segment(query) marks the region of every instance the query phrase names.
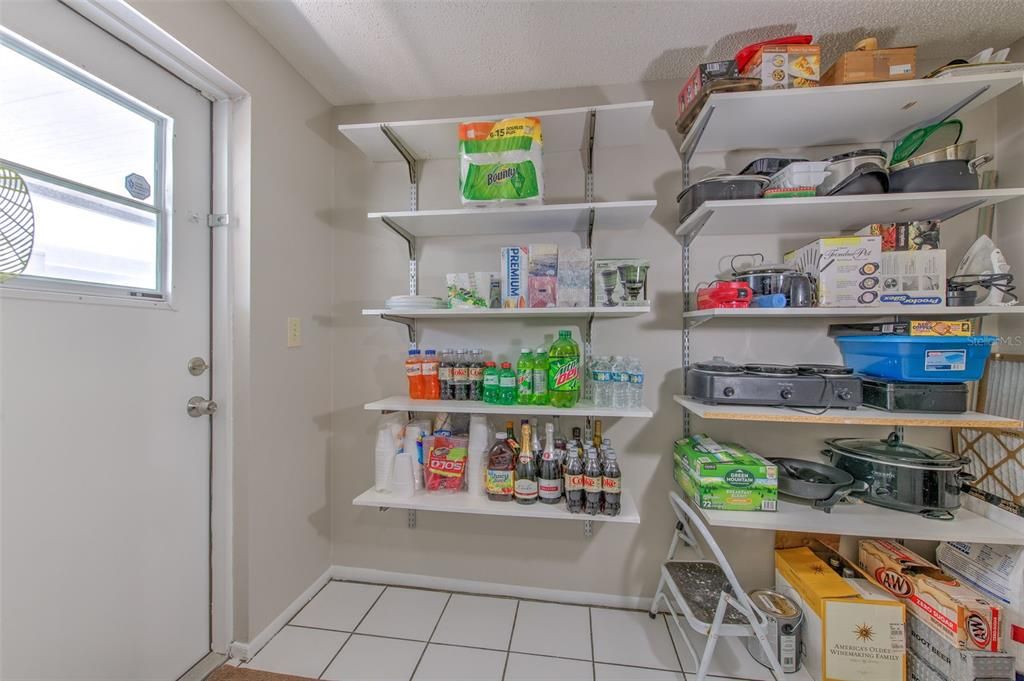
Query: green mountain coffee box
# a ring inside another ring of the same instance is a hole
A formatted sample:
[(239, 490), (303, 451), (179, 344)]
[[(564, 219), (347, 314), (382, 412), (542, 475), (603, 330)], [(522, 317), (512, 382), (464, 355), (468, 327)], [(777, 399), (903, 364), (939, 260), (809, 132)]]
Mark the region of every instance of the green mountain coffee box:
[(696, 501), (701, 508), (717, 510), (762, 511), (776, 511), (778, 496), (778, 478), (777, 467), (759, 455), (735, 443), (718, 443), (705, 434), (676, 440), (674, 454), (674, 473), (676, 481), (690, 497)]

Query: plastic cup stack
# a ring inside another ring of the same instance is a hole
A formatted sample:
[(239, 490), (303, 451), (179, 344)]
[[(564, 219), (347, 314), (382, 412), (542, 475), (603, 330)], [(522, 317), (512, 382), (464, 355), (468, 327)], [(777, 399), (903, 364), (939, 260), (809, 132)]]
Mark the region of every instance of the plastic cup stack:
[(484, 478), (486, 466), (486, 459), (492, 433), (484, 415), (472, 415), (469, 430), (467, 485), (467, 490), (470, 495), (481, 498), (485, 497)]
[(423, 485), (422, 465), (419, 460), (419, 441), (424, 431), (419, 423), (409, 423), (405, 429), (405, 436), (403, 446), (403, 452), (411, 456), (413, 465), (413, 480), (415, 489), (422, 489)]
[(391, 491), (396, 497), (405, 498), (409, 498), (413, 496), (415, 490), (414, 483), (414, 461), (413, 456), (407, 453), (402, 453), (395, 456), (395, 463), (391, 483)]
[(375, 489), (382, 492), (389, 491), (394, 467), (396, 452), (394, 441), (390, 428), (383, 428), (379, 430), (375, 450)]

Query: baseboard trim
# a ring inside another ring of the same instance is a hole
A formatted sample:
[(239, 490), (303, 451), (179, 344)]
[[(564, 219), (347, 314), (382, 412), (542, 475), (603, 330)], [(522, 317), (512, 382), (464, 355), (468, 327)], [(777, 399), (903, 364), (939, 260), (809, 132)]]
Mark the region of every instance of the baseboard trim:
[(256, 655), (273, 637), (280, 630), (331, 580), (335, 567), (330, 567), (321, 575), (297, 598), (263, 630), (248, 642), (232, 642), (229, 648), (230, 657), (247, 661)]
[(628, 596), (505, 584), (396, 572), (365, 568), (334, 565), (329, 571), (331, 579), (365, 582), (489, 595), (558, 602), (572, 604), (644, 610), (651, 608), (651, 597)]

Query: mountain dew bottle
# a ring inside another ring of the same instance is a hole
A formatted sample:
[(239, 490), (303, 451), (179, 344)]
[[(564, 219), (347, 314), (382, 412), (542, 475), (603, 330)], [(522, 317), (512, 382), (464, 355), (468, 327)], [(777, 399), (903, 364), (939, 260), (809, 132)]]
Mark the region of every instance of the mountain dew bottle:
[(560, 408), (569, 408), (575, 406), (579, 398), (581, 373), (579, 347), (573, 339), (569, 330), (559, 330), (559, 337), (551, 346), (548, 353), (549, 370), (548, 375), (548, 389), (551, 405)]

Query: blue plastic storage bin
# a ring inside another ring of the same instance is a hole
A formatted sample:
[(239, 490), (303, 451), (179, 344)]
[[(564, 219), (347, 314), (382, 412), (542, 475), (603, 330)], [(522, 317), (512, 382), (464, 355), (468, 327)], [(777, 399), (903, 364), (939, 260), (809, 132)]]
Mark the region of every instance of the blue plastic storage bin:
[(894, 335), (862, 336), (840, 336), (835, 339), (841, 351), (845, 365), (864, 375), (902, 381), (939, 383), (972, 381), (980, 379), (992, 346), (998, 339), (993, 336), (947, 337), (917, 337)]

